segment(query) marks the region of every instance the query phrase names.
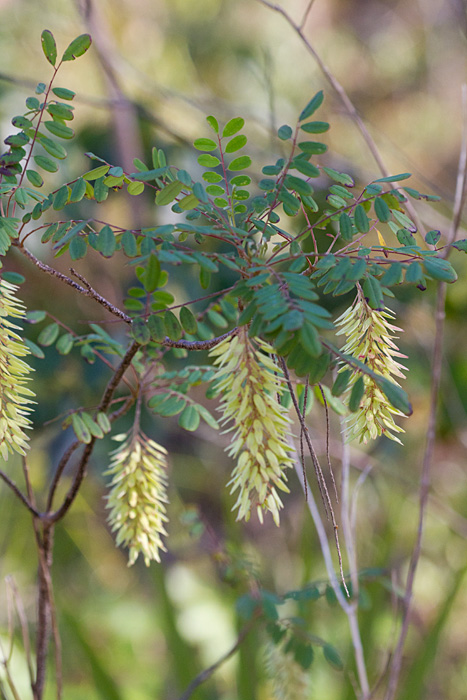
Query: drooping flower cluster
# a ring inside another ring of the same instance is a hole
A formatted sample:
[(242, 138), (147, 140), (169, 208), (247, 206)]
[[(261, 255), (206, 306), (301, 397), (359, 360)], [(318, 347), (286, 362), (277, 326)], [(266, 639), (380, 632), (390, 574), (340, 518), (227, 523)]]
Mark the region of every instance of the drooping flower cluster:
[(283, 506), (277, 490), (288, 492), (284, 470), (294, 463), (288, 453), (290, 449), (287, 439), (291, 422), (276, 398), (282, 391), (279, 376), (279, 370), (270, 355), (274, 351), (268, 344), (258, 339), (252, 341), (248, 336), (246, 328), (241, 328), (237, 335), (224, 340), (209, 353), (215, 357), (214, 364), (219, 365), (214, 379), (223, 395), (220, 409), (223, 414), (222, 424), (233, 423), (225, 432), (233, 432), (231, 443), (227, 450), (228, 454), (238, 460), (228, 484), (231, 488), (231, 492), (240, 491), (234, 507), (238, 509), (237, 519), (249, 519), (252, 508), (256, 508), (259, 520), (263, 523), (263, 511), (271, 511), (275, 523), (279, 526), (279, 511)]
[[(394, 333), (402, 330), (390, 322), (395, 316), (394, 312), (387, 308), (382, 311), (372, 309), (366, 301), (360, 290), (352, 305), (337, 319), (336, 324), (340, 329), (338, 335), (344, 334), (348, 339), (341, 351), (351, 355), (366, 364), (368, 368), (396, 384), (394, 377), (405, 378), (403, 371), (407, 369), (394, 358), (405, 358), (393, 340), (397, 337)], [(346, 431), (347, 440), (357, 439), (365, 444), (370, 439), (374, 439), (383, 434), (394, 441), (402, 443), (395, 434), (405, 431), (395, 423), (394, 416), (404, 416), (402, 412), (392, 406), (373, 378), (363, 373), (364, 393), (358, 410), (350, 415), (347, 420)], [(356, 369), (352, 374), (348, 387), (348, 393), (361, 373)]]
[(24, 430), (30, 428), (31, 422), (28, 417), (35, 394), (25, 386), (30, 379), (28, 375), (32, 370), (22, 358), (30, 353), (22, 338), (16, 331), (22, 329), (8, 318), (21, 319), (25, 314), (24, 305), (16, 298), (15, 294), (18, 287), (1, 279), (0, 284), (0, 453), (4, 460), (8, 459), (9, 454), (15, 452), (24, 455), (28, 446), (29, 437)]
[(124, 434), (113, 438), (124, 441), (112, 454), (112, 458), (107, 474), (113, 475), (107, 500), (107, 507), (111, 510), (108, 519), (113, 531), (117, 531), (116, 543), (129, 548), (129, 566), (135, 563), (141, 552), (148, 567), (152, 559), (160, 563), (160, 550), (167, 551), (161, 539), (166, 535), (165, 524), (168, 520), (166, 513), (167, 493), (166, 460), (167, 450), (140, 432), (129, 436)]
[(270, 680), (273, 700), (301, 700), (310, 696), (310, 679), (309, 674), (295, 659), (293, 653), (286, 653), (287, 644), (283, 641), (276, 644), (270, 642), (267, 646), (265, 652), (265, 669), (267, 676)]

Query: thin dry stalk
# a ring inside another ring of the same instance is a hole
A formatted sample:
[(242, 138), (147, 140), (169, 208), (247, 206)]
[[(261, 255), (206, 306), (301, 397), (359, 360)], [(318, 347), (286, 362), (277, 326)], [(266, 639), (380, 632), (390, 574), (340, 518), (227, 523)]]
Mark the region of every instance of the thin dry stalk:
[[(435, 338), (432, 358), (430, 407), (425, 447), (422, 463), (422, 468), (419, 497), (419, 515), (416, 539), (410, 560), (403, 602), (403, 616), (401, 629), (390, 667), (388, 683), (385, 700), (393, 700), (396, 692), (401, 671), (403, 650), (410, 623), (410, 616), (415, 576), (421, 554), (425, 518), (429, 496), (431, 477), (431, 469), (436, 433), (438, 400), (441, 381), (443, 361), (443, 347), (445, 316), (445, 307), (447, 287), (446, 283), (440, 283), (438, 287), (435, 320)], [(448, 235), (446, 258), (450, 246), (455, 240), (464, 205), (466, 193), (465, 189), (467, 166), (467, 88), (464, 84), (462, 92), (463, 102), (463, 129), (462, 144), (460, 152), (455, 197), (455, 208), (451, 225)]]

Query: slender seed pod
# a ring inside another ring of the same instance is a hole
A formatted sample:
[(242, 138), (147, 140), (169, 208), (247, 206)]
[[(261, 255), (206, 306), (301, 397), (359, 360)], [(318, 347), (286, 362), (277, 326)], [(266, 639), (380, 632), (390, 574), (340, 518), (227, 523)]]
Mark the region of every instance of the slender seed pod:
[(28, 441), (29, 437), (24, 430), (31, 428), (31, 422), (28, 416), (32, 409), (30, 404), (36, 403), (30, 398), (36, 395), (25, 386), (30, 379), (27, 375), (32, 371), (29, 365), (21, 358), (31, 353), (17, 331), (22, 328), (8, 319), (24, 319), (25, 312), (24, 305), (16, 298), (15, 294), (18, 287), (1, 279), (0, 284), (0, 453), (4, 460), (8, 459), (9, 454), (15, 452), (24, 455), (29, 447)]
[(160, 551), (166, 551), (161, 538), (166, 535), (165, 524), (168, 520), (165, 505), (168, 501), (167, 495), (166, 458), (167, 452), (164, 448), (140, 432), (129, 436), (125, 434), (115, 437), (123, 443), (111, 453), (111, 465), (106, 473), (113, 476), (110, 485), (110, 492), (107, 498), (107, 507), (111, 510), (108, 518), (112, 531), (117, 531), (116, 543), (129, 548), (129, 566), (135, 563), (141, 552), (147, 567), (153, 559), (160, 563)]
[[(337, 334), (346, 336), (347, 341), (341, 351), (353, 356), (366, 364), (368, 368), (396, 384), (394, 377), (405, 378), (403, 371), (407, 369), (394, 358), (406, 358), (404, 354), (400, 353), (394, 340), (401, 329), (391, 323), (395, 315), (393, 311), (387, 308), (382, 311), (373, 309), (369, 306), (360, 289), (356, 298), (351, 306), (334, 322), (340, 329)], [(355, 370), (350, 377), (346, 397), (350, 397), (352, 388), (359, 377), (363, 377), (364, 389), (362, 398), (356, 411), (349, 416), (346, 422), (346, 441), (355, 439), (366, 444), (369, 439), (374, 439), (383, 434), (392, 440), (401, 444), (400, 439), (394, 434), (405, 431), (395, 423), (394, 417), (405, 415), (400, 411), (392, 406), (372, 377)]]
[(233, 509), (238, 509), (237, 520), (250, 518), (252, 508), (256, 508), (259, 520), (263, 523), (263, 511), (271, 512), (275, 523), (279, 526), (279, 511), (283, 506), (277, 491), (288, 492), (284, 470), (294, 463), (288, 452), (290, 448), (287, 440), (290, 429), (290, 420), (276, 398), (281, 395), (280, 371), (270, 355), (274, 352), (271, 346), (259, 339), (250, 340), (246, 328), (241, 328), (236, 336), (224, 340), (209, 353), (215, 357), (214, 363), (218, 368), (214, 378), (218, 389), (223, 393), (220, 409), (223, 415), (222, 424), (233, 423), (225, 432), (234, 432), (227, 453), (238, 461), (228, 484), (233, 492), (240, 492)]

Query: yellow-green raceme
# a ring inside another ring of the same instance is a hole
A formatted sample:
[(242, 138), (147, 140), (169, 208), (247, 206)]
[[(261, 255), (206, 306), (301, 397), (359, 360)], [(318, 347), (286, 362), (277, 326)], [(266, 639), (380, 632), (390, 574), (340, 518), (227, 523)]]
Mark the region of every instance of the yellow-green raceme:
[(153, 559), (160, 563), (160, 551), (167, 551), (161, 538), (166, 535), (165, 524), (168, 520), (166, 515), (167, 491), (167, 450), (140, 432), (116, 436), (114, 439), (122, 441), (121, 445), (111, 453), (112, 457), (110, 467), (106, 473), (112, 475), (107, 503), (110, 512), (108, 520), (113, 531), (117, 531), (116, 543), (129, 548), (129, 566), (135, 563), (141, 552), (147, 567)]
[(238, 497), (234, 507), (238, 510), (237, 519), (249, 520), (252, 508), (256, 510), (259, 520), (263, 523), (263, 511), (271, 512), (275, 523), (279, 526), (279, 512), (283, 505), (277, 491), (287, 492), (285, 469), (292, 466), (293, 461), (289, 454), (290, 419), (278, 401), (282, 391), (279, 369), (272, 358), (273, 348), (259, 339), (250, 340), (246, 328), (240, 328), (237, 335), (227, 338), (214, 348), (210, 353), (214, 358), (214, 364), (218, 366), (214, 380), (222, 396), (220, 409), (223, 415), (222, 424), (232, 424), (225, 432), (234, 432), (227, 453), (237, 461), (228, 485), (232, 493), (238, 491)]
[(31, 422), (27, 415), (32, 411), (31, 404), (36, 403), (31, 399), (36, 395), (26, 385), (30, 380), (29, 374), (32, 370), (22, 358), (31, 353), (20, 335), (16, 332), (22, 329), (10, 319), (22, 319), (25, 315), (25, 309), (23, 303), (16, 298), (17, 286), (0, 278), (0, 453), (4, 460), (8, 459), (9, 454), (15, 452), (24, 455), (29, 446), (28, 442), (29, 437), (24, 430), (30, 429)]
[[(369, 369), (396, 384), (394, 377), (405, 378), (403, 371), (407, 369), (394, 358), (406, 358), (399, 350), (394, 340), (401, 329), (391, 323), (395, 316), (394, 312), (386, 307), (383, 311), (372, 309), (366, 301), (360, 289), (353, 303), (335, 322), (339, 328), (338, 335), (345, 335), (348, 340), (341, 350), (366, 364)], [(346, 441), (356, 439), (366, 444), (369, 439), (374, 439), (383, 434), (392, 440), (401, 444), (400, 440), (395, 434), (405, 431), (395, 423), (394, 417), (404, 415), (401, 411), (393, 407), (372, 377), (363, 373), (364, 387), (364, 394), (358, 410), (350, 415), (346, 422)], [(359, 370), (354, 370), (351, 376), (348, 387), (347, 396), (358, 377), (363, 375)]]

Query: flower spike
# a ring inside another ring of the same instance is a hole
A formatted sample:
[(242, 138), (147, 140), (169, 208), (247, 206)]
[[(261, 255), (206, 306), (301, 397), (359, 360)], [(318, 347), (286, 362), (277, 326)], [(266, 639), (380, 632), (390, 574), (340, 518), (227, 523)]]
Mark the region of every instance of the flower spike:
[[(360, 288), (352, 305), (337, 319), (336, 324), (340, 329), (337, 334), (344, 334), (348, 340), (341, 351), (365, 363), (371, 370), (397, 384), (394, 377), (405, 378), (403, 371), (407, 369), (394, 358), (406, 358), (400, 351), (394, 341), (396, 332), (402, 330), (390, 322), (395, 316), (394, 312), (387, 308), (381, 311), (372, 309), (366, 301)], [(358, 410), (346, 419), (346, 441), (355, 439), (366, 444), (369, 439), (374, 439), (383, 434), (395, 442), (402, 443), (395, 434), (405, 431), (395, 423), (394, 417), (405, 415), (400, 411), (392, 406), (372, 377), (355, 370), (349, 380), (347, 396), (359, 377), (363, 375), (364, 393)]]
[(4, 460), (8, 459), (9, 454), (15, 452), (25, 455), (28, 444), (29, 437), (24, 431), (32, 426), (28, 414), (32, 411), (30, 404), (36, 403), (29, 397), (35, 397), (34, 393), (24, 385), (31, 379), (27, 376), (32, 370), (22, 358), (30, 353), (22, 338), (16, 331), (22, 329), (8, 318), (21, 319), (25, 316), (24, 304), (16, 298), (15, 293), (18, 287), (0, 278), (0, 453)]
[(273, 347), (259, 339), (251, 340), (245, 327), (239, 330), (238, 334), (223, 341), (209, 353), (215, 357), (214, 364), (219, 365), (214, 379), (223, 395), (220, 408), (223, 414), (222, 424), (233, 423), (225, 432), (233, 432), (231, 443), (227, 450), (228, 454), (238, 460), (228, 484), (231, 488), (231, 492), (240, 491), (234, 507), (238, 509), (237, 519), (249, 520), (252, 508), (256, 507), (259, 520), (263, 523), (263, 511), (271, 512), (275, 523), (279, 526), (279, 510), (284, 507), (277, 491), (288, 492), (284, 470), (294, 463), (288, 452), (290, 448), (288, 441), (290, 422), (277, 398), (282, 392), (279, 375), (280, 371), (272, 359)]
[(168, 501), (167, 494), (166, 460), (167, 450), (140, 432), (129, 437), (124, 434), (114, 438), (123, 442), (112, 454), (111, 465), (106, 473), (113, 475), (110, 485), (110, 493), (107, 499), (107, 508), (111, 509), (108, 520), (113, 531), (118, 530), (116, 544), (129, 547), (129, 566), (135, 563), (141, 552), (148, 567), (152, 559), (160, 563), (160, 550), (166, 551), (161, 537), (167, 535), (164, 524), (168, 521), (165, 505)]

